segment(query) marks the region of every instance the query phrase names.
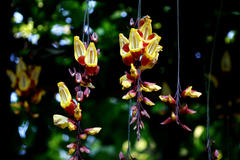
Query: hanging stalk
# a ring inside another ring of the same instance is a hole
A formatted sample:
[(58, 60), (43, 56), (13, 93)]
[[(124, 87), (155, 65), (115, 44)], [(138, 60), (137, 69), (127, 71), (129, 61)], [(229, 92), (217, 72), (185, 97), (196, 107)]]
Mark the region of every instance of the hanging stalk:
[(210, 102), (210, 82), (212, 67), (214, 51), (215, 47), (217, 32), (220, 19), (220, 17), (222, 9), (223, 0), (221, 2), (220, 11), (219, 13), (217, 22), (216, 27), (214, 38), (212, 51), (211, 56), (210, 62), (209, 73), (208, 85), (207, 89), (208, 87), (207, 94), (207, 142), (208, 156), (208, 160), (211, 160), (212, 159), (211, 152), (211, 146), (210, 129), (210, 106), (209, 108)]

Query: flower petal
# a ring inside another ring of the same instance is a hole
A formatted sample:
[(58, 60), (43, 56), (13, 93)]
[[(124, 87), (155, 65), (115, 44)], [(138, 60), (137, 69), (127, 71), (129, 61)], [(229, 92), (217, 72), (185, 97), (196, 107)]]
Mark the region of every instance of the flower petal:
[(74, 36), (74, 56), (77, 62), (78, 62), (82, 65), (84, 65), (85, 62), (84, 61), (85, 54), (86, 50), (84, 44), (80, 41), (79, 36)]
[(98, 57), (97, 52), (95, 46), (93, 42), (91, 42), (88, 47), (87, 52), (86, 50), (85, 60), (87, 73), (91, 76), (94, 75), (95, 71), (97, 68)]
[(72, 99), (71, 95), (68, 89), (64, 83), (62, 82), (60, 82), (56, 85), (58, 85), (59, 92), (61, 99), (61, 100), (60, 104), (63, 109), (70, 115), (74, 115), (74, 109), (76, 108), (76, 104), (75, 103)]
[(6, 70), (6, 73), (10, 79), (11, 83), (11, 87), (14, 88), (16, 87), (17, 83), (17, 78), (14, 72), (10, 70)]

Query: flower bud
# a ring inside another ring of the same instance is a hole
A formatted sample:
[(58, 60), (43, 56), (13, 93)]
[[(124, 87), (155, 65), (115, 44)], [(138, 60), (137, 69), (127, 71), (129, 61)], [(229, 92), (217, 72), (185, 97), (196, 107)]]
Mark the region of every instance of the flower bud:
[(95, 44), (98, 40), (98, 35), (94, 32), (91, 37), (91, 41), (95, 42)]
[(182, 125), (182, 128), (188, 131), (193, 131), (185, 125)]
[(97, 54), (99, 57), (100, 53), (100, 49), (97, 49)]
[(141, 115), (144, 116), (148, 117), (149, 119), (150, 117), (150, 115), (146, 112), (148, 111), (145, 110), (141, 111)]
[(219, 151), (216, 149), (213, 156), (215, 159), (218, 159), (219, 155)]
[(74, 66), (73, 70), (74, 68), (74, 72), (72, 72), (70, 68), (68, 70), (71, 76), (74, 77), (76, 73), (76, 70)]
[(87, 138), (87, 134), (85, 133), (83, 134), (79, 134), (79, 138), (83, 140), (85, 140)]
[(77, 127), (74, 123), (70, 122), (68, 122), (68, 127), (70, 131), (74, 131), (78, 128)]
[(77, 91), (76, 95), (76, 99), (78, 102), (82, 102), (83, 100), (83, 92), (81, 91)]
[(144, 97), (143, 100), (145, 104), (151, 106), (155, 105), (155, 103), (154, 103), (146, 97)]
[(134, 27), (134, 21), (132, 17), (130, 20), (130, 26)]
[(120, 160), (124, 160), (124, 156), (122, 152), (119, 153), (119, 158)]
[(170, 117), (169, 116), (166, 120), (159, 124), (163, 125), (167, 124), (171, 122), (172, 122), (172, 118)]
[(131, 67), (130, 71), (131, 75), (134, 79), (138, 79), (139, 78), (139, 74), (138, 74), (137, 70), (133, 64), (134, 63), (131, 63)]
[(132, 118), (130, 122), (130, 125), (136, 121), (137, 119), (137, 117), (135, 116), (133, 117)]
[(90, 93), (90, 89), (87, 87), (86, 87), (84, 92), (83, 95), (87, 98), (88, 98)]
[(89, 128), (84, 130), (85, 133), (89, 134), (94, 135), (98, 133), (99, 133), (102, 128), (100, 127), (95, 127), (93, 128)]
[(80, 73), (78, 73), (80, 72), (76, 73), (75, 78), (75, 82), (77, 83), (81, 83), (82, 81), (82, 77)]
[(86, 153), (90, 153), (90, 150), (84, 146), (83, 146), (79, 148), (80, 152), (83, 152), (81, 153), (85, 152)]
[(65, 147), (69, 148), (68, 155), (74, 153), (77, 147), (78, 146), (74, 143), (71, 143), (69, 144)]
[(176, 121), (177, 119), (177, 117), (173, 111), (172, 110), (171, 117), (172, 121)]
[(182, 112), (180, 113), (185, 113), (191, 115), (196, 113), (198, 111), (196, 111), (189, 109), (187, 103), (180, 111)]
[(74, 111), (74, 118), (76, 121), (80, 121), (82, 117), (81, 111), (82, 111), (80, 108), (80, 102), (79, 104), (78, 102), (77, 107)]

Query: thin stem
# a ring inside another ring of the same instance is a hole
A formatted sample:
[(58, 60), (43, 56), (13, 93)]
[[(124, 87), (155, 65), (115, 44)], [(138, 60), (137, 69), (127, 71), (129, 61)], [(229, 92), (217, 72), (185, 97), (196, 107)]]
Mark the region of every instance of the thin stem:
[(177, 36), (178, 50), (178, 77), (177, 78), (178, 80), (177, 84), (178, 82), (177, 87), (178, 88), (179, 87), (180, 79), (180, 40), (179, 36), (180, 38), (179, 31), (179, 0), (177, 0)]
[(88, 25), (87, 31), (88, 35), (87, 40), (87, 47), (89, 45), (90, 37), (90, 33), (89, 20), (89, 5), (88, 4), (89, 0), (86, 0), (87, 14), (87, 27)]
[[(130, 125), (131, 111), (131, 99), (129, 99), (129, 110), (128, 123), (128, 144), (127, 155), (126, 160), (129, 160), (130, 150)], [(131, 91), (131, 86), (130, 89)]]
[(138, 27), (139, 29), (139, 24), (141, 17), (141, 0), (139, 0), (138, 3), (138, 18), (137, 16)]
[(88, 2), (88, 0), (86, 0), (86, 4), (84, 16), (83, 25), (83, 31), (82, 38), (82, 42), (84, 42), (84, 34), (85, 36), (84, 30), (86, 22), (86, 15), (88, 11), (88, 6), (87, 8)]
[(207, 139), (208, 155), (208, 160), (211, 160), (212, 159), (211, 152), (211, 147), (210, 130), (210, 114), (209, 116), (210, 110), (209, 112), (210, 108), (209, 106), (210, 104), (210, 80), (212, 68), (213, 58), (215, 46), (217, 33), (219, 23), (220, 19), (220, 17), (222, 9), (223, 0), (221, 2), (220, 11), (219, 13), (217, 22), (216, 27), (214, 38), (212, 51), (211, 56), (210, 62), (209, 75), (208, 83), (207, 100)]

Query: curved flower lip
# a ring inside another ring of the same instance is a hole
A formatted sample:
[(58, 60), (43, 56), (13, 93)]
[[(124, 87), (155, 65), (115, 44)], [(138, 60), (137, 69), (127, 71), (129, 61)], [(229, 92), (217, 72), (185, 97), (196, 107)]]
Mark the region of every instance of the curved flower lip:
[(64, 83), (62, 82), (60, 82), (56, 85), (58, 85), (59, 92), (61, 99), (61, 100), (60, 104), (63, 109), (70, 115), (74, 115), (74, 109), (76, 108), (76, 104), (75, 103), (72, 99), (71, 95), (68, 89)]
[(130, 32), (129, 41), (129, 49), (132, 54), (133, 57), (138, 60), (140, 57), (142, 53), (142, 51), (147, 45), (147, 43), (143, 42), (141, 35), (138, 33), (142, 33), (140, 32), (136, 29), (132, 28)]
[(141, 18), (139, 30), (143, 33), (143, 40), (144, 38), (145, 42), (152, 33), (152, 28), (151, 23), (152, 21), (149, 16), (145, 16), (142, 20)]
[(159, 49), (158, 44), (161, 39), (161, 37), (159, 37), (159, 36), (155, 34), (154, 38), (151, 40), (150, 41), (148, 45), (145, 49), (145, 53), (142, 58), (141, 60), (141, 64), (144, 66), (145, 66), (149, 63), (155, 58), (157, 54), (156, 54)]
[(14, 72), (10, 70), (6, 70), (6, 73), (10, 79), (11, 83), (11, 87), (14, 88), (18, 87), (17, 86), (17, 78)]
[(181, 96), (184, 98), (188, 96), (190, 96), (192, 98), (198, 98), (203, 94), (200, 92), (198, 92), (194, 90), (192, 90), (192, 86), (188, 86), (187, 89), (186, 89), (182, 92)]
[(20, 90), (22, 91), (26, 91), (30, 88), (31, 80), (28, 76), (26, 72), (22, 70), (19, 75), (19, 80), (18, 85)]
[(85, 133), (89, 134), (94, 135), (98, 133), (99, 133), (102, 128), (100, 127), (95, 127), (93, 128), (89, 128), (84, 130)]
[(171, 104), (176, 104), (176, 102), (174, 98), (169, 94), (170, 95), (166, 96), (160, 95), (159, 97), (161, 101), (165, 102), (169, 102)]
[(79, 40), (79, 36), (74, 36), (74, 56), (77, 62), (78, 62), (82, 65), (85, 65), (85, 61), (84, 61), (86, 50), (86, 49), (83, 43)]
[(20, 56), (19, 61), (16, 66), (16, 73), (17, 77), (19, 77), (21, 72), (24, 71), (28, 70), (27, 69), (25, 62), (22, 60), (22, 56), (21, 58)]
[(122, 57), (123, 62), (127, 65), (130, 66), (131, 64), (131, 62), (132, 64), (134, 60), (129, 49), (129, 42), (127, 38), (122, 34), (120, 32), (119, 37), (120, 53), (120, 54)]
[(96, 47), (95, 49), (95, 44), (92, 42), (91, 42), (88, 47), (85, 55), (85, 59), (86, 69), (89, 75), (94, 75), (95, 72), (97, 68), (98, 57)]
[(33, 70), (32, 68), (30, 75), (31, 73), (31, 79), (33, 80), (34, 84), (35, 87), (38, 83), (39, 76), (41, 71), (41, 66), (34, 66)]

